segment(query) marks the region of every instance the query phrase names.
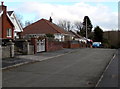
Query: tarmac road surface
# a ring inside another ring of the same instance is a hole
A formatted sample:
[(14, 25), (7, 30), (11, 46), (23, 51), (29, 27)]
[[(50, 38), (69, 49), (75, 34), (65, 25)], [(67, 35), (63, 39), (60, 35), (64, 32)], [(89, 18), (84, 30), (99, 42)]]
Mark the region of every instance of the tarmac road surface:
[(3, 87), (94, 87), (98, 81), (103, 72), (111, 59), (112, 59), (113, 55), (116, 51), (115, 49), (108, 49), (90, 48), (86, 48), (84, 49), (80, 49), (70, 53), (60, 56), (39, 62), (38, 62), (31, 64), (23, 65), (12, 69), (6, 70), (3, 71)]

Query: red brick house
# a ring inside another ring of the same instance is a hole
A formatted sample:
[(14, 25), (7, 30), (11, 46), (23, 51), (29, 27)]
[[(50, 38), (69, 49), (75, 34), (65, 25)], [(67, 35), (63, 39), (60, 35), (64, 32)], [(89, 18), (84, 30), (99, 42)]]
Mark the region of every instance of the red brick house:
[(71, 34), (58, 26), (52, 22), (52, 18), (50, 16), (50, 20), (42, 19), (24, 28), (23, 33), (21, 34), (23, 37), (24, 38), (28, 37), (26, 38), (38, 37), (42, 35), (43, 36), (47, 34), (53, 34), (55, 38), (56, 39), (60, 41), (71, 40), (72, 40)]
[(7, 13), (7, 8), (4, 4), (3, 6), (3, 2), (1, 2), (0, 9), (0, 38), (5, 39), (13, 39), (14, 37), (14, 26), (12, 22), (8, 16)]

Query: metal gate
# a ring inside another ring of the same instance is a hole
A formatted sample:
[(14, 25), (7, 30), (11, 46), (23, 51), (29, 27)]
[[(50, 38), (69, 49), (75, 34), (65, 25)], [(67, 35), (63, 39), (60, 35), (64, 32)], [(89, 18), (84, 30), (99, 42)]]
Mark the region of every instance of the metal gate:
[(43, 40), (38, 40), (37, 43), (37, 52), (41, 52), (45, 51), (45, 39), (41, 39)]

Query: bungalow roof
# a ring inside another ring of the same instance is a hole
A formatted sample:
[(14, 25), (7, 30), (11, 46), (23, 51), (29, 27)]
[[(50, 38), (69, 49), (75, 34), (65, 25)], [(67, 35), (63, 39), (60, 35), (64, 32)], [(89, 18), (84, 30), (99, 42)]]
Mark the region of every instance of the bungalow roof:
[(48, 33), (53, 34), (57, 33), (64, 34), (68, 34), (70, 33), (66, 31), (55, 24), (45, 19), (42, 19), (24, 28), (24, 30), (22, 34), (22, 35), (29, 34), (50, 34)]

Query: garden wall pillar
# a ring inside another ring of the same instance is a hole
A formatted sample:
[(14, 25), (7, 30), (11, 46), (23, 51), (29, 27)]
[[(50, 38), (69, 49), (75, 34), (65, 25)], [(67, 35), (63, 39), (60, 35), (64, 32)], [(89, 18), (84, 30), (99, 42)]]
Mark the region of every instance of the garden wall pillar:
[(14, 57), (14, 43), (10, 40), (11, 41), (6, 44), (10, 47), (10, 57)]
[(28, 55), (29, 53), (29, 43), (26, 39), (25, 42), (23, 44), (23, 54), (24, 54)]

